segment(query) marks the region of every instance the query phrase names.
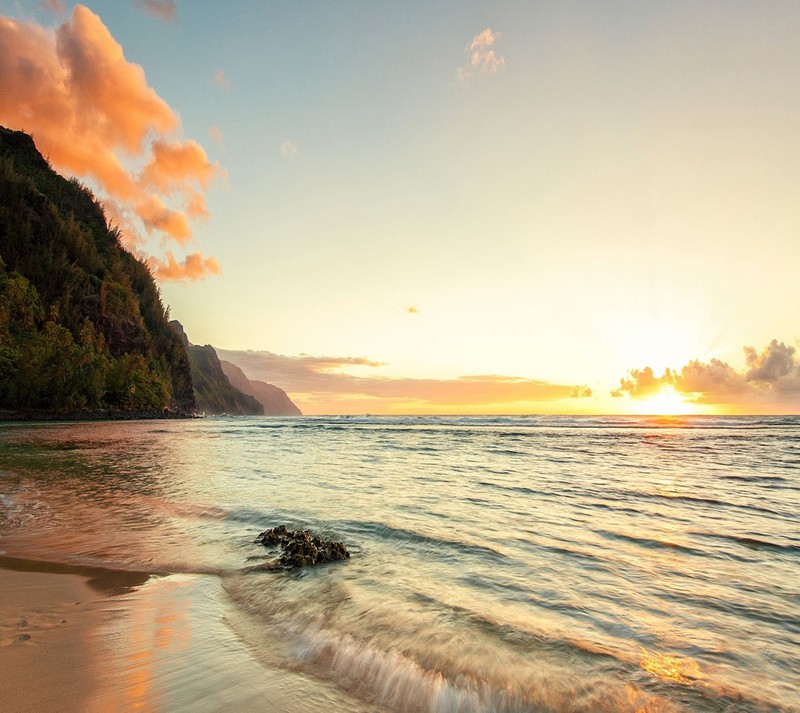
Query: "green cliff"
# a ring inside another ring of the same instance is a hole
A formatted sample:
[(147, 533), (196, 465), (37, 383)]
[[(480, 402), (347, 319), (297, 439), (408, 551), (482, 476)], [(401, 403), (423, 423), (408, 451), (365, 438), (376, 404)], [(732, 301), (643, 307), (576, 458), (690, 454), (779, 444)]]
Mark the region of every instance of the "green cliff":
[(191, 412), (195, 406), (189, 361), (182, 339), (170, 326), (158, 290), (146, 265), (121, 246), (117, 229), (109, 229), (101, 204), (76, 179), (68, 180), (53, 171), (27, 134), (0, 127), (0, 411), (10, 414), (79, 417), (83, 415), (154, 415), (165, 412)]
[(260, 402), (252, 396), (242, 392), (229, 381), (215, 350), (211, 345), (200, 346), (191, 344), (181, 323), (174, 320), (170, 324), (172, 328), (181, 338), (189, 356), (197, 410), (209, 414), (246, 415), (264, 415), (264, 409)]
[(210, 414), (249, 415), (264, 415), (263, 406), (253, 397), (243, 393), (231, 385), (223, 372), (220, 362), (213, 347), (209, 345), (201, 346), (192, 345), (188, 349), (195, 389), (197, 408)]
[(253, 396), (263, 407), (265, 416), (302, 416), (301, 411), (291, 400), (284, 390), (274, 385), (258, 380), (250, 380), (239, 367), (229, 361), (221, 360), (221, 366), (224, 373), (233, 387), (244, 393)]

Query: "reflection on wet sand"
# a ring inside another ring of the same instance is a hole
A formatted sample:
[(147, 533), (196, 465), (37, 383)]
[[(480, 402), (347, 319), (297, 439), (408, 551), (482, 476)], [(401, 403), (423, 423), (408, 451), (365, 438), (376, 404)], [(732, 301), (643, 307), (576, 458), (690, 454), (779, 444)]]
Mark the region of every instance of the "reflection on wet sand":
[(343, 709), (371, 713), (379, 710), (348, 699), (333, 687), (296, 673), (269, 669), (256, 662), (225, 621), (226, 601), (217, 577), (202, 575), (151, 576), (140, 572), (123, 572), (0, 557), (0, 684), (3, 710), (69, 713), (112, 713), (135, 710), (156, 713), (179, 711), (282, 711), (300, 713), (329, 709)]

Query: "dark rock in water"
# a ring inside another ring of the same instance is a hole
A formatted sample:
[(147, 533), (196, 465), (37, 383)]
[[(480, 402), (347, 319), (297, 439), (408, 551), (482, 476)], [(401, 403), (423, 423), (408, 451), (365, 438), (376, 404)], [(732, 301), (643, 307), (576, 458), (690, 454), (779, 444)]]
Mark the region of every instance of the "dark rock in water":
[(308, 530), (288, 530), (283, 524), (259, 534), (255, 542), (271, 548), (280, 547), (282, 551), (281, 555), (268, 566), (269, 569), (292, 569), (320, 564), (326, 562), (344, 560), (350, 558), (350, 553), (342, 542), (324, 540)]

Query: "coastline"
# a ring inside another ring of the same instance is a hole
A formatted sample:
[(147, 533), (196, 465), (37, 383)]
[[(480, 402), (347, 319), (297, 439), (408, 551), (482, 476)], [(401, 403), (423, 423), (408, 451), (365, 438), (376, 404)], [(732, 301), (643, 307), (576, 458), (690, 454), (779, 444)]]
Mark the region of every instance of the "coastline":
[(191, 419), (196, 417), (193, 413), (185, 411), (172, 411), (168, 409), (152, 411), (127, 411), (107, 409), (81, 409), (64, 412), (34, 409), (16, 411), (0, 410), (0, 423), (21, 422), (29, 423), (34, 422), (69, 422), (94, 421), (154, 420)]
[(268, 710), (295, 713), (332, 709), (375, 713), (380, 710), (349, 699), (333, 687), (299, 673), (269, 668), (257, 660), (227, 622), (233, 613), (218, 576), (191, 574), (157, 576), (142, 572), (106, 570), (0, 556), (0, 687), (7, 710), (37, 713), (110, 713), (137, 710), (156, 712), (237, 710), (246, 713)]

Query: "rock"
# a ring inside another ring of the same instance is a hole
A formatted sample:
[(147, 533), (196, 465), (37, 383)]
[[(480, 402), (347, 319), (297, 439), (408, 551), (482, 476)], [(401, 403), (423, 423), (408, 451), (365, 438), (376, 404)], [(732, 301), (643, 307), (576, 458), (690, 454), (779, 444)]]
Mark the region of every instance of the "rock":
[(281, 555), (268, 565), (268, 569), (293, 569), (308, 566), (312, 566), (331, 561), (340, 561), (350, 558), (350, 553), (342, 542), (324, 540), (308, 530), (288, 530), (285, 525), (280, 525), (259, 534), (255, 542), (270, 548), (279, 547), (282, 551)]

